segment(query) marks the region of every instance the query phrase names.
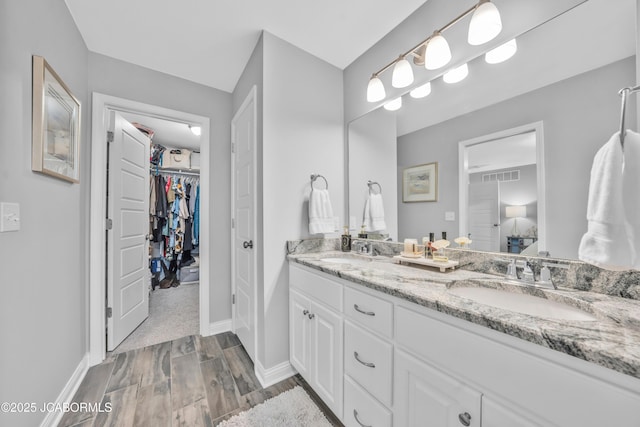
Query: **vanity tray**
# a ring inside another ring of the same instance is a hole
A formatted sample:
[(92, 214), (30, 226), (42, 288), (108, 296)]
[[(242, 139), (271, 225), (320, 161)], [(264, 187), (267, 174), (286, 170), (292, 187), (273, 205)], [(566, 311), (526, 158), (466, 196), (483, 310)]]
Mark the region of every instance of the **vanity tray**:
[(455, 269), (456, 266), (458, 266), (459, 262), (450, 260), (446, 261), (435, 261), (431, 259), (422, 257), (418, 258), (411, 258), (405, 257), (401, 255), (398, 255), (393, 257), (394, 262), (399, 264), (404, 263), (421, 265), (426, 266), (439, 268), (441, 272), (445, 272), (448, 269)]

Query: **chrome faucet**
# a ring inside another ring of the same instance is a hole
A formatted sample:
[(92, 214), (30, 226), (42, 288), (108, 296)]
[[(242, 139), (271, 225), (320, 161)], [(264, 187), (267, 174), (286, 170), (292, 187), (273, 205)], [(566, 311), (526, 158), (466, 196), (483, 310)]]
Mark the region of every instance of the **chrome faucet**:
[[(569, 267), (562, 264), (551, 264), (546, 262), (542, 264), (538, 281), (536, 281), (532, 263), (528, 260), (524, 259), (518, 259), (512, 258), (508, 266), (505, 276), (506, 279), (517, 281), (527, 285), (550, 289), (557, 289), (556, 285), (552, 282), (550, 266), (563, 268), (567, 268)], [(522, 268), (522, 275), (518, 276), (517, 268)]]

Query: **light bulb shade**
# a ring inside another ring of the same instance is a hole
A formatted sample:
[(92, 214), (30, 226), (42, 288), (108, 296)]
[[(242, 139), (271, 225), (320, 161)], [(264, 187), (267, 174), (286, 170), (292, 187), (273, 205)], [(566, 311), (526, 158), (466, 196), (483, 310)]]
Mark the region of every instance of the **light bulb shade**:
[(425, 69), (432, 70), (438, 69), (448, 64), (451, 59), (451, 51), (445, 38), (439, 33), (434, 33), (434, 36), (428, 41), (425, 53)]
[(526, 206), (522, 205), (524, 206), (506, 206), (505, 211), (505, 216), (508, 218), (522, 218), (526, 217)]
[(408, 86), (413, 83), (414, 78), (412, 68), (409, 62), (404, 58), (397, 61), (394, 67), (392, 77), (392, 86), (396, 88), (403, 88)]
[(390, 101), (385, 104), (384, 103), (384, 108), (389, 111), (395, 111), (401, 108), (402, 106), (402, 97), (399, 97), (395, 99)]
[(468, 67), (467, 63), (464, 64), (449, 71), (443, 75), (443, 80), (447, 83), (457, 83), (465, 79), (468, 75)]
[(431, 92), (431, 86), (430, 82), (427, 82), (427, 83), (416, 88), (410, 91), (410, 96), (414, 98), (422, 98), (428, 96)]
[(489, 51), (485, 55), (485, 61), (490, 64), (497, 64), (505, 61), (512, 57), (517, 51), (517, 46), (516, 39), (513, 39)]
[(199, 126), (192, 126), (190, 125), (189, 127), (191, 131), (194, 135), (199, 136), (201, 135), (201, 127)]
[(495, 38), (502, 31), (502, 26), (500, 14), (496, 6), (489, 1), (485, 1), (481, 0), (479, 5), (473, 13), (469, 27), (468, 36), (468, 43), (472, 45), (481, 45)]
[(377, 76), (373, 76), (370, 80), (368, 84), (367, 91), (367, 102), (376, 102), (380, 101), (384, 99), (386, 95), (383, 83)]

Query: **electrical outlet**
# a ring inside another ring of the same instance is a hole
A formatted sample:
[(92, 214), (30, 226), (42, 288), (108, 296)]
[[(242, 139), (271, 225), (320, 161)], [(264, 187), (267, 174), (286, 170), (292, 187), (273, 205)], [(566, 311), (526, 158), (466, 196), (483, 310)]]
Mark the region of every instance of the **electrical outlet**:
[(16, 231), (20, 230), (20, 211), (18, 203), (12, 203), (2, 202), (0, 205), (0, 232)]

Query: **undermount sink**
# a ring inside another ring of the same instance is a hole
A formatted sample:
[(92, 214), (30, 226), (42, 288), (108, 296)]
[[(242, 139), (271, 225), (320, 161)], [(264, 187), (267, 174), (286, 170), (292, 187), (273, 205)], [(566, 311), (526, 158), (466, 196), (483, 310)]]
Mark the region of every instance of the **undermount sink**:
[(580, 309), (555, 301), (526, 294), (505, 291), (498, 289), (482, 287), (456, 287), (448, 289), (448, 293), (486, 305), (501, 309), (528, 315), (547, 319), (573, 321), (597, 321), (596, 317)]

